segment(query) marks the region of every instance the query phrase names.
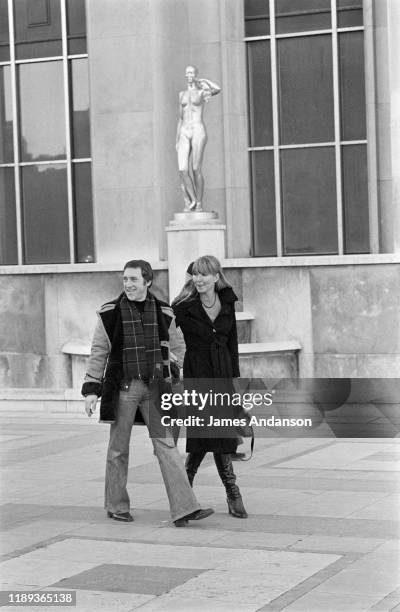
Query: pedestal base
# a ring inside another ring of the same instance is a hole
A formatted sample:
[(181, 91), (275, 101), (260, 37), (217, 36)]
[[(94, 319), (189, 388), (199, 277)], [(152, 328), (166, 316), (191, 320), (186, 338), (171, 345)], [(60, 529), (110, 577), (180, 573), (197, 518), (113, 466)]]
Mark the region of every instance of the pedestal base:
[(170, 220), (170, 225), (179, 225), (194, 224), (211, 223), (213, 224), (220, 223), (217, 213), (213, 211), (209, 212), (183, 211), (185, 212), (174, 213), (174, 219)]
[(190, 263), (199, 257), (206, 254), (213, 255), (220, 260), (224, 259), (226, 254), (225, 241), (226, 226), (220, 223), (217, 212), (188, 212), (175, 213), (174, 218), (166, 229), (167, 235), (169, 281), (169, 298), (171, 302), (178, 294), (185, 283), (186, 269)]

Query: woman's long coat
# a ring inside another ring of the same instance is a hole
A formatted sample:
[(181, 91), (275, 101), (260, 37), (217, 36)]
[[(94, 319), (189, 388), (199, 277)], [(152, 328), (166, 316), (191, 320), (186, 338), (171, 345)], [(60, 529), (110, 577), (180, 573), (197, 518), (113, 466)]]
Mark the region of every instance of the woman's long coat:
[[(174, 311), (176, 318), (176, 325), (181, 328), (185, 339), (186, 351), (183, 366), (183, 372), (186, 388), (204, 392), (210, 391), (234, 393), (232, 379), (240, 376), (239, 368), (238, 345), (234, 303), (238, 300), (230, 286), (220, 290), (218, 294), (221, 304), (221, 310), (213, 323), (207, 315), (198, 295), (194, 298), (180, 303), (174, 306)], [(234, 427), (210, 427), (205, 425), (201, 430), (201, 437), (197, 437), (200, 431), (198, 427), (188, 427), (186, 452), (210, 451), (220, 453), (231, 453), (236, 451), (237, 445), (237, 437)], [(209, 415), (228, 417), (226, 408), (221, 412), (217, 407), (207, 406), (205, 411), (192, 410), (191, 414), (205, 417), (207, 423)], [(238, 410), (229, 409), (229, 416), (233, 418), (238, 417)]]

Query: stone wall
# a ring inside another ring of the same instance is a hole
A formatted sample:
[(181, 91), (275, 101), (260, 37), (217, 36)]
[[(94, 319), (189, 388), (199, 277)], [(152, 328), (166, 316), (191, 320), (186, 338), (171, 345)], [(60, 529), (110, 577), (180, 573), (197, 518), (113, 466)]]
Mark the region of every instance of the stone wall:
[(298, 340), (303, 347), (300, 356), (300, 375), (322, 377), (398, 377), (400, 370), (400, 265), (356, 265), (274, 268), (249, 268), (243, 271), (243, 304), (245, 310), (251, 310), (255, 316), (255, 341)]

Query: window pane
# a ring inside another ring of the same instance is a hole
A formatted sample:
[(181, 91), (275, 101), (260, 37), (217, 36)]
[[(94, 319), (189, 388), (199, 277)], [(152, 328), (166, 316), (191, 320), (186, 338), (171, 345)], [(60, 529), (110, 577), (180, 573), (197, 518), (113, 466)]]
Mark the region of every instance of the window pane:
[(276, 226), (275, 203), (274, 170), (274, 160), (272, 151), (257, 151), (251, 153), (252, 190), (253, 208), (253, 220), (254, 256), (272, 256), (276, 255)]
[(75, 54), (86, 53), (86, 25), (85, 4), (85, 0), (67, 0), (67, 18), (68, 40), (68, 54)]
[(18, 264), (16, 223), (16, 208), (15, 199), (14, 176), (14, 168), (0, 168), (0, 265), (14, 264)]
[(284, 255), (321, 254), (332, 254), (337, 253), (337, 217), (335, 163), (335, 155), (333, 147), (281, 150), (282, 191), (284, 236)]
[(366, 139), (366, 112), (364, 66), (363, 37), (363, 32), (348, 32), (339, 35), (339, 65), (340, 81), (341, 123), (341, 136), (343, 140), (362, 139)]
[(13, 124), (12, 115), (11, 92), (10, 69), (7, 65), (3, 67), (0, 67), (0, 163), (13, 163)]
[(338, 27), (344, 27), (361, 26), (363, 25), (363, 21), (362, 0), (337, 0), (338, 14)]
[(16, 58), (22, 59), (57, 56), (62, 55), (61, 30), (61, 23), (60, 0), (14, 0), (15, 26)]
[(367, 150), (365, 145), (347, 145), (342, 147), (342, 171), (343, 193), (344, 220), (345, 236), (345, 253), (369, 253), (369, 227), (368, 192)]
[(276, 33), (283, 33), (309, 31), (321, 29), (329, 29), (331, 26), (331, 5), (330, 0), (295, 0), (275, 0), (276, 22)]
[(245, 36), (261, 36), (270, 34), (269, 9), (269, 0), (245, 0)]
[(250, 146), (267, 146), (273, 144), (272, 105), (271, 80), (270, 53), (270, 42), (266, 40), (247, 43), (248, 53), (249, 104), (250, 116)]
[(24, 228), (25, 263), (29, 264), (44, 263), (65, 263), (70, 261), (69, 252), (68, 208), (67, 203), (67, 173), (65, 164), (26, 166), (21, 168), (22, 195)]
[(8, 8), (8, 0), (0, 0), (0, 61), (7, 61), (10, 59), (9, 38)]
[(21, 157), (22, 161), (44, 160), (65, 158), (66, 154), (65, 135), (65, 119), (63, 85), (63, 70), (61, 61), (19, 65), (18, 70), (19, 80)]
[(74, 158), (83, 158), (90, 157), (90, 151), (89, 96), (88, 71), (88, 62), (86, 58), (84, 59), (73, 60), (70, 62), (71, 76), (72, 111), (71, 118), (71, 125), (73, 133), (72, 142), (72, 153)]
[(279, 103), (280, 109), (280, 131), (282, 144), (322, 142), (329, 142), (334, 140), (334, 122), (331, 41), (331, 35), (282, 39), (278, 40)]
[(91, 163), (75, 163), (73, 166), (74, 188), (75, 214), (76, 242), (77, 262), (94, 262), (93, 220), (92, 205)]

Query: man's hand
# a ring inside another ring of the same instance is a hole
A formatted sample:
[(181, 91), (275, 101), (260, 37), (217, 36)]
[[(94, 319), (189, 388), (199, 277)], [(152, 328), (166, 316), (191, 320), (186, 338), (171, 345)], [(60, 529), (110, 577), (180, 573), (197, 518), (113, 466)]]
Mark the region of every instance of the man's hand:
[(96, 409), (96, 404), (98, 399), (97, 395), (93, 394), (85, 396), (85, 410), (89, 418), (94, 413)]

